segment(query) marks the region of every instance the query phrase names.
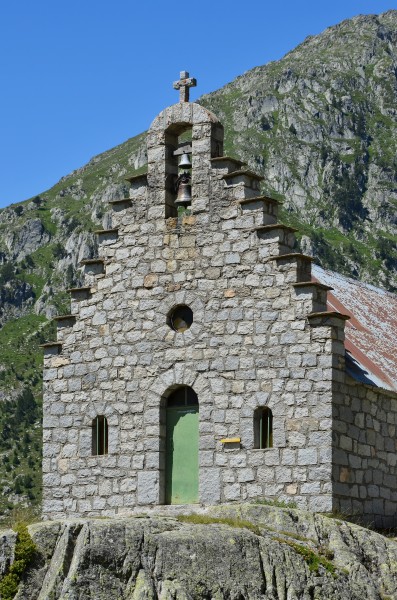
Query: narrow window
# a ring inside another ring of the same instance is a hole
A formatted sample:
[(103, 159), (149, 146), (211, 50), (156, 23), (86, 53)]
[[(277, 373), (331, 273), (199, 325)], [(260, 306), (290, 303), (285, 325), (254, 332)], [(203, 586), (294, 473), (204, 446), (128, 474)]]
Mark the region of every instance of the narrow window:
[(254, 447), (258, 449), (264, 449), (273, 447), (273, 417), (272, 412), (269, 408), (265, 407), (256, 410), (254, 414)]
[(92, 422), (92, 455), (104, 455), (108, 453), (108, 426), (106, 416), (101, 415), (94, 418)]

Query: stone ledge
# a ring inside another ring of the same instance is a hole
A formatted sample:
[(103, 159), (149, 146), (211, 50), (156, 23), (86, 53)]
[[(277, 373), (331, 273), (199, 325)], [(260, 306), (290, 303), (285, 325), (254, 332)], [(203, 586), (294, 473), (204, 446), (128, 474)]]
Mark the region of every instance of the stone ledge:
[(91, 292), (92, 288), (89, 286), (85, 287), (81, 287), (71, 288), (66, 289), (66, 292), (71, 293), (87, 292)]
[(44, 355), (52, 356), (61, 354), (63, 344), (59, 342), (49, 342), (47, 343), (42, 344), (38, 347), (43, 348), (44, 352)]
[(105, 260), (100, 258), (95, 258), (97, 259), (85, 259), (81, 261), (80, 262), (79, 264), (83, 266), (88, 265), (100, 264), (104, 265), (105, 264)]
[(254, 196), (256, 197), (245, 198), (238, 200), (237, 203), (238, 204), (242, 205), (261, 201), (265, 203), (272, 203), (276, 205), (281, 205), (282, 203), (278, 200), (265, 196)]
[(307, 316), (308, 319), (319, 319), (334, 318), (338, 318), (346, 321), (352, 318), (348, 315), (343, 314), (336, 311), (323, 311), (325, 312), (321, 312), (309, 313)]
[(147, 181), (147, 173), (141, 173), (143, 174), (135, 175), (125, 178), (125, 180), (131, 183), (132, 183), (139, 180), (139, 179), (143, 179)]
[(271, 232), (271, 231), (279, 229), (291, 233), (298, 231), (298, 229), (291, 227), (281, 223), (274, 223), (276, 224), (272, 224), (257, 226), (253, 228), (249, 229), (250, 231), (263, 232)]
[(61, 328), (73, 327), (76, 321), (76, 315), (70, 315), (63, 315), (54, 317), (52, 320), (56, 322), (58, 327)]
[(246, 176), (255, 179), (259, 181), (263, 181), (264, 177), (259, 175), (256, 173), (247, 169), (241, 169), (243, 170), (238, 170), (224, 175), (223, 174), (222, 179), (227, 179), (242, 176)]
[(53, 320), (59, 322), (70, 320), (76, 320), (76, 315), (70, 314), (66, 315), (62, 315), (54, 317)]
[(287, 254), (282, 254), (274, 256), (269, 257), (265, 260), (267, 261), (278, 260), (282, 260), (299, 259), (304, 260), (308, 262), (313, 262), (314, 258), (311, 256), (300, 253), (285, 253)]
[(214, 164), (225, 162), (229, 162), (233, 164), (238, 168), (246, 164), (245, 162), (235, 158), (227, 156), (220, 156), (222, 157), (218, 157), (212, 158), (210, 159), (211, 163), (216, 163)]
[(118, 233), (119, 229), (120, 228), (111, 228), (113, 229), (108, 229), (96, 230), (93, 232), (97, 235), (104, 235), (109, 234)]
[(124, 199), (110, 200), (108, 203), (114, 207), (119, 207), (125, 204), (127, 208), (128, 207), (132, 206), (132, 199), (130, 198), (122, 198)]
[(291, 284), (296, 288), (313, 287), (327, 291), (330, 291), (335, 289), (327, 285), (319, 283), (321, 282), (308, 281), (306, 282), (299, 282)]

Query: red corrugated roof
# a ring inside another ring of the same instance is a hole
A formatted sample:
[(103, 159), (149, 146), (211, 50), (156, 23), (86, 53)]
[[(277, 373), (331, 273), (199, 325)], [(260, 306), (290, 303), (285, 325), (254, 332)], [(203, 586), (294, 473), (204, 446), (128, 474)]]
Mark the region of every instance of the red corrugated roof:
[(345, 346), (347, 353), (347, 368), (351, 375), (362, 381), (381, 387), (397, 391), (397, 295), (364, 283), (343, 276), (337, 273), (323, 269), (316, 265), (312, 266), (313, 279), (334, 288), (328, 292), (328, 309), (347, 314), (351, 317), (345, 324)]

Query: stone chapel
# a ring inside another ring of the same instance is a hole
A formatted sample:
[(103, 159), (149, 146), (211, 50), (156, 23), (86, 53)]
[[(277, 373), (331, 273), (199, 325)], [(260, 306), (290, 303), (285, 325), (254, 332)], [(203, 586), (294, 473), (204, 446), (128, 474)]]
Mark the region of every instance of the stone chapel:
[(111, 202), (112, 228), (98, 231), (98, 257), (84, 261), (85, 287), (71, 289), (71, 313), (57, 318), (57, 341), (44, 344), (43, 465), (43, 517), (114, 516), (161, 505), (211, 505), (223, 502), (274, 499), (295, 502), (299, 507), (315, 511), (343, 510), (384, 525), (396, 525), (397, 493), (397, 392), (359, 379), (347, 368), (344, 328), (349, 315), (326, 306), (329, 286), (312, 277), (312, 258), (296, 250), (294, 229), (277, 221), (278, 202), (260, 193), (261, 178), (238, 159), (223, 155), (223, 127), (215, 115), (196, 103), (189, 102), (189, 87), (196, 83), (185, 71), (174, 86), (180, 90), (180, 101), (157, 115), (147, 134), (147, 174), (130, 177), (130, 197)]

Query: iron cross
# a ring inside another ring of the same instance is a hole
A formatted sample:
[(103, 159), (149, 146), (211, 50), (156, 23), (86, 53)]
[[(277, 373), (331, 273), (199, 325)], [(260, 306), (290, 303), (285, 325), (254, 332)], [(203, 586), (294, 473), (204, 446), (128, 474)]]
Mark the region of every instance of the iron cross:
[(190, 78), (188, 71), (180, 71), (180, 80), (173, 83), (173, 88), (179, 90), (180, 94), (179, 99), (180, 102), (189, 102), (189, 88), (197, 86), (197, 82), (195, 78)]

